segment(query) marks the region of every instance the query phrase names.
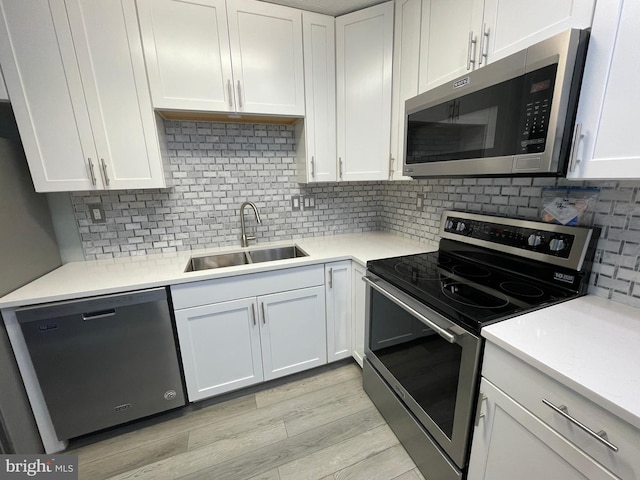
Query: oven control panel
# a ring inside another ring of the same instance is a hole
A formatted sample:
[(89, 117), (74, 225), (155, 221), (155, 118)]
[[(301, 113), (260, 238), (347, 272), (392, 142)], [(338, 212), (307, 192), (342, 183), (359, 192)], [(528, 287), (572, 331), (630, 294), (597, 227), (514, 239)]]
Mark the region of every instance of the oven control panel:
[(455, 236), (477, 239), (494, 244), (505, 245), (527, 251), (532, 251), (564, 258), (569, 258), (575, 238), (573, 234), (556, 232), (551, 228), (545, 231), (544, 224), (540, 224), (540, 228), (532, 228), (488, 222), (453, 216), (448, 216), (444, 224), (444, 231)]

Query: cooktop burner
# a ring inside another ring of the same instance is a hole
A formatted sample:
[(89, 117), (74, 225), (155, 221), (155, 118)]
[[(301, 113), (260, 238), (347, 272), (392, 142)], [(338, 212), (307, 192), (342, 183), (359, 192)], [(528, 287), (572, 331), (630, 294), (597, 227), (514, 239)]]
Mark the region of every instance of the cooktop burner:
[(500, 284), (500, 288), (506, 292), (523, 297), (536, 298), (544, 296), (544, 291), (536, 286), (522, 282), (507, 281)]
[(442, 291), (447, 298), (466, 306), (482, 309), (500, 308), (505, 307), (509, 304), (509, 300), (506, 295), (499, 293), (501, 292), (488, 293), (468, 284), (460, 282), (442, 282)]
[(370, 271), (456, 322), (467, 326), (478, 332), (483, 326), (537, 307), (548, 303), (552, 303), (575, 296), (575, 292), (544, 283), (531, 278), (524, 278), (517, 273), (463, 258), (443, 251), (433, 252), (371, 261), (366, 265)]

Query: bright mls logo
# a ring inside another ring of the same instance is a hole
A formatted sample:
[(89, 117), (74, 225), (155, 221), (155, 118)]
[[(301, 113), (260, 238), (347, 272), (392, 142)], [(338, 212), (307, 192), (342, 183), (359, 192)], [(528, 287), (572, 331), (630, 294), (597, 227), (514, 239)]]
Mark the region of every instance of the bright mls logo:
[(61, 480), (78, 480), (78, 475), (77, 466), (79, 458), (75, 455), (57, 455), (53, 456), (41, 455), (1, 455), (0, 479), (38, 479)]

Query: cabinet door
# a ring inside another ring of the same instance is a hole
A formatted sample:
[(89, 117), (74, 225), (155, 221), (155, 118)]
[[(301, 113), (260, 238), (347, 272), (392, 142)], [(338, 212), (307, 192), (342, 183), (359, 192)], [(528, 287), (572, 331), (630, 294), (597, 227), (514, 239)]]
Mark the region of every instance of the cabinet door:
[(554, 479), (571, 480), (612, 480), (618, 478), (568, 441), (484, 378), (481, 383), (481, 409), (482, 415), (477, 421), (478, 425), (474, 431), (468, 477), (477, 480), (512, 480), (516, 478), (524, 480)]
[(336, 104), (335, 81), (335, 21), (333, 17), (309, 12), (303, 12), (303, 37), (306, 111), (304, 121), (299, 123), (296, 128), (296, 132), (299, 163), (299, 173), (303, 173), (303, 178), (298, 178), (302, 183), (336, 181)]
[(392, 115), (390, 179), (400, 179), (409, 180), (401, 174), (405, 151), (405, 101), (418, 94), (418, 87), (420, 56), (420, 37), (422, 0), (398, 0), (395, 5), (395, 27), (394, 38), (393, 71)]
[(391, 111), (392, 48), (393, 44), (393, 2), (388, 2), (336, 18), (337, 125), (337, 145), (339, 161), (339, 179), (347, 181), (370, 180), (387, 180), (389, 175)]
[(260, 308), (262, 353), (265, 380), (269, 380), (325, 364), (327, 360), (326, 339), (324, 286), (296, 290), (258, 297)]
[(460, 76), (477, 67), (483, 16), (484, 0), (423, 0), (420, 53), (421, 62), (420, 66), (419, 89), (421, 93), (456, 77)]
[(343, 261), (325, 265), (326, 322), (327, 336), (327, 360), (330, 362), (351, 356), (351, 318), (352, 312), (351, 303), (352, 299), (351, 290), (351, 261)]
[(149, 93), (135, 8), (135, 4), (128, 0), (116, 0), (105, 2), (98, 2), (91, 0), (66, 0), (67, 12), (90, 117), (92, 129), (106, 188), (125, 189), (165, 187), (164, 174), (155, 121)]
[(595, 0), (540, 0), (533, 2), (526, 0), (511, 0), (507, 1), (491, 0), (484, 0), (485, 5), (484, 14), (484, 25), (481, 31), (486, 35), (479, 41), (478, 52), (486, 53), (486, 57), (477, 59), (479, 63), (491, 62), (514, 53), (540, 41), (571, 28), (589, 28), (592, 22)]
[(637, 141), (636, 121), (633, 114), (640, 103), (640, 89), (629, 86), (629, 80), (640, 76), (640, 63), (637, 59), (637, 47), (640, 41), (640, 30), (637, 25), (640, 14), (640, 4), (633, 1), (603, 0), (597, 2), (581, 91), (575, 130), (581, 129), (582, 139), (579, 134), (573, 145), (575, 158), (570, 167), (569, 178), (619, 178), (640, 178), (640, 147)]
[(137, 0), (140, 27), (143, 41), (145, 58), (154, 108), (163, 109), (215, 111), (226, 112), (235, 110), (233, 82), (225, 0)]
[[(91, 131), (87, 108), (82, 91), (82, 84), (76, 63), (70, 29), (67, 21), (64, 3), (60, 0), (51, 2), (44, 0), (21, 2), (2, 0), (0, 4), (2, 17), (0, 23), (0, 60), (35, 189), (39, 192), (90, 190), (100, 185), (97, 171), (97, 157)], [(90, 165), (94, 168), (96, 182), (92, 182)], [(65, 69), (65, 63), (72, 65), (70, 69)]]
[(255, 298), (250, 298), (179, 310), (175, 312), (176, 322), (189, 400), (195, 401), (257, 383), (263, 380), (259, 328), (257, 324), (257, 308)]
[(229, 34), (232, 57), (232, 63), (237, 110), (241, 112), (261, 114), (276, 114), (298, 116), (304, 116), (304, 80), (301, 11), (295, 9), (253, 0), (227, 0)]
[(360, 265), (354, 262), (353, 267), (352, 290), (353, 294), (352, 337), (352, 355), (361, 367), (363, 366), (365, 339), (365, 325), (366, 303), (366, 286), (362, 279), (366, 273), (366, 269)]

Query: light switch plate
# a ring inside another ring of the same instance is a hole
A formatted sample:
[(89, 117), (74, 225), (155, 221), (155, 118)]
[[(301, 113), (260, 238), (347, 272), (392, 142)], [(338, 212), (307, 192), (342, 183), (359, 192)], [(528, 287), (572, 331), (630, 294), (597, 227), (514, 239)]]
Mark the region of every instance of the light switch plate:
[(301, 207), (300, 198), (301, 197), (296, 195), (291, 197), (291, 205), (292, 211), (300, 211)]

